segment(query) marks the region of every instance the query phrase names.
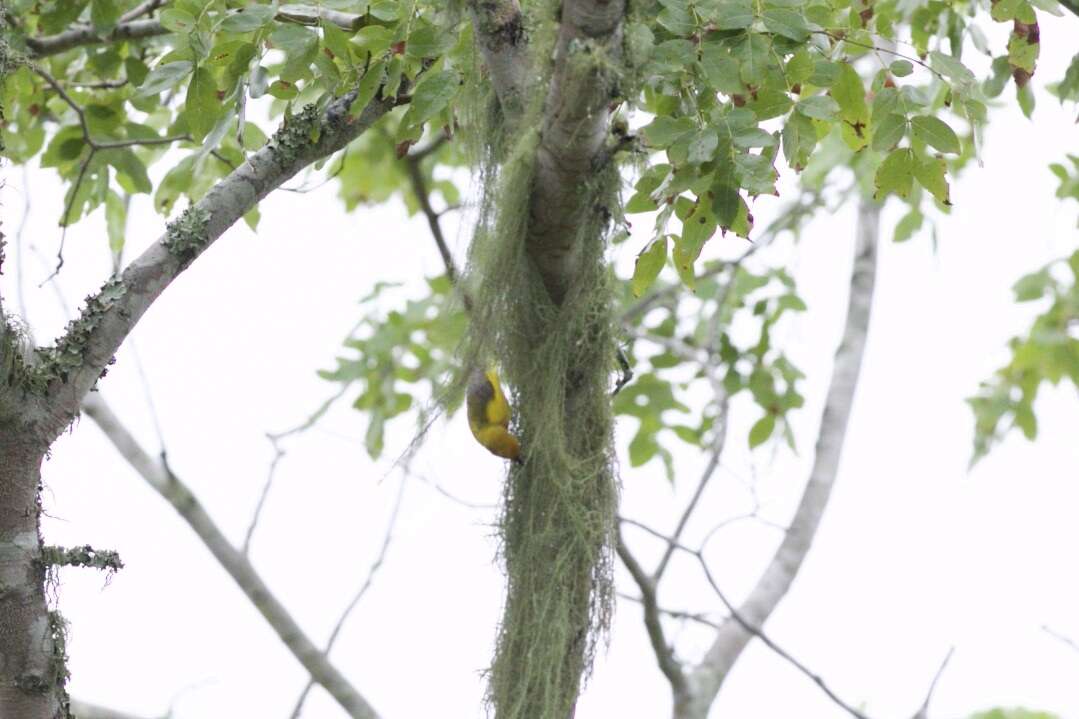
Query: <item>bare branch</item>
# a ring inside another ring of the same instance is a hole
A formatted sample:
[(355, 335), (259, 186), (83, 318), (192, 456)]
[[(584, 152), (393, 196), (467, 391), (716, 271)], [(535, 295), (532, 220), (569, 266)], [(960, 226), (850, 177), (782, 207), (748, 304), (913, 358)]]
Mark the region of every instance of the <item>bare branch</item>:
[[(398, 492), (387, 526), (383, 541), (363, 583), (357, 593), (353, 597), (340, 616), (332, 631), (325, 647), (324, 654), (328, 656), (345, 623), (355, 608), (370, 588), (376, 574), (383, 564), (392, 540), (403, 499), (408, 477), (407, 472), (399, 484)], [(309, 680), (298, 699), (291, 715), (291, 719), (298, 719), (302, 712), (303, 705), (314, 684), (313, 680)]]
[[(858, 224), (847, 316), (842, 340), (837, 351), (816, 445), (816, 454), (811, 474), (789, 528), (770, 562), (738, 611), (746, 626), (761, 627), (788, 591), (809, 551), (835, 481), (867, 337), (876, 267), (876, 250), (879, 231), (880, 205), (864, 199), (859, 206)], [(697, 690), (697, 716), (704, 716), (729, 672), (754, 634), (739, 622), (727, 622), (720, 630), (699, 666), (692, 671), (693, 682)]]
[(948, 651), (936, 672), (931, 682), (924, 700), (919, 710), (914, 714), (913, 719), (928, 719), (928, 709), (938, 683), (954, 653), (955, 649), (953, 645)]
[[(126, 14), (111, 32), (103, 36), (97, 34), (92, 26), (78, 27), (55, 35), (27, 38), (26, 42), (34, 59), (54, 55), (78, 47), (149, 38), (171, 33), (156, 19), (134, 19), (159, 7), (165, 2), (147, 2)], [(364, 25), (364, 16), (322, 8), (308, 10), (294, 7), (276, 14), (276, 20), (312, 25), (323, 19), (349, 31), (357, 30)], [(153, 5), (148, 9), (142, 8)]]
[(1073, 639), (1056, 631), (1047, 625), (1042, 625), (1041, 629), (1050, 636), (1076, 651), (1079, 652), (1079, 642), (1077, 642)]
[(377, 713), (358, 691), (315, 645), (265, 583), (248, 560), (228, 540), (191, 491), (169, 468), (164, 458), (155, 461), (139, 444), (97, 393), (90, 393), (83, 402), (83, 410), (97, 425), (121, 455), (183, 518), (277, 634), (280, 639), (315, 681), (325, 688), (352, 719), (377, 719)]
[(656, 585), (627, 547), (619, 530), (617, 536), (617, 553), (638, 586), (640, 591), (646, 629), (660, 669), (670, 682), (676, 705), (687, 700), (689, 696), (686, 677), (682, 665), (674, 655), (673, 647), (668, 643), (659, 615), (656, 594)]
[(126, 13), (120, 16), (119, 23), (125, 23), (130, 22), (153, 12), (167, 3), (169, 0), (145, 0), (145, 1)]
[[(660, 615), (668, 616), (675, 619), (690, 621), (701, 624), (718, 630), (721, 624), (710, 619), (706, 615), (699, 613), (694, 613), (681, 610), (675, 610), (657, 606), (657, 610)], [(634, 596), (623, 592), (617, 592), (619, 598), (639, 604), (643, 604), (643, 598)]]
[[(195, 204), (117, 278), (111, 279), (99, 294), (90, 298), (82, 316), (70, 325), (66, 335), (57, 342), (57, 349), (79, 354), (83, 364), (50, 380), (46, 397), (39, 400), (44, 428), (58, 434), (76, 415), (79, 404), (142, 315), (175, 278), (212, 243), (262, 199), (305, 166), (338, 150), (363, 132), (395, 105), (395, 99), (373, 99), (357, 118), (349, 117), (349, 107), (355, 95), (350, 93), (334, 101), (321, 116), (310, 105), (301, 115), (291, 117), (266, 146), (254, 153)], [(314, 127), (319, 130), (318, 140), (310, 140)]]
[(285, 453), (271, 437), (274, 450), (274, 456), (271, 461), (264, 484), (248, 527), (245, 534), (241, 549), (241, 553), (245, 556), (249, 556), (251, 542), (260, 519), (262, 510), (269, 495), (278, 466)]
[(725, 441), (727, 422), (723, 420), (721, 429), (717, 430), (716, 438), (713, 444), (711, 455), (698, 483), (697, 487), (690, 501), (687, 505), (655, 570), (652, 575), (653, 582), (658, 585), (661, 580), (675, 549), (675, 545), (680, 539), (683, 532), (699, 502), (706, 487), (718, 468)]
[(698, 551), (689, 550), (683, 547), (697, 558), (710, 585), (742, 630), (758, 638), (777, 654), (814, 682), (830, 699), (856, 719), (868, 719), (868, 717), (838, 697), (822, 678), (796, 659), (776, 643), (758, 626), (747, 620), (734, 606), (727, 598), (716, 583), (702, 554)]
[[(445, 267), (447, 276), (453, 285), (457, 284), (458, 272), (448, 245), (441, 227), (439, 215), (432, 207), (428, 188), (421, 167), (422, 160), (438, 149), (446, 141), (444, 136), (433, 142), (425, 148), (421, 148), (405, 156), (404, 159), (412, 190), (427, 221)], [(467, 310), (470, 303), (466, 297), (465, 302)]]

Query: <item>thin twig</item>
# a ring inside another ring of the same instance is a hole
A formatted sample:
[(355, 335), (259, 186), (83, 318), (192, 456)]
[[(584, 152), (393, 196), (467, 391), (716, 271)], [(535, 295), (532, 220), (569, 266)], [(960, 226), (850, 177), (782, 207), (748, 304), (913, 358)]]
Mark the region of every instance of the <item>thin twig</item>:
[[(328, 656), (345, 623), (352, 612), (372, 585), (374, 577), (383, 564), (392, 540), (409, 475), (406, 471), (400, 483), (397, 495), (378, 554), (368, 571), (367, 577), (358, 591), (353, 597), (340, 616), (331, 633), (323, 653)], [(291, 715), (291, 719), (298, 719), (302, 712), (303, 705), (314, 683), (310, 678), (297, 700), (296, 704)]]
[(1042, 625), (1041, 629), (1050, 636), (1068, 646), (1079, 653), (1079, 643), (1069, 637), (1054, 630), (1047, 625)]
[(948, 651), (932, 679), (925, 698), (921, 706), (912, 719), (928, 719), (928, 709), (938, 683), (954, 653), (955, 648), (953, 645)]
[(684, 696), (688, 690), (686, 678), (682, 664), (675, 655), (673, 648), (668, 642), (660, 619), (656, 593), (656, 584), (625, 544), (619, 527), (616, 537), (616, 552), (638, 586), (641, 596), (645, 626), (659, 667), (670, 683), (676, 697)]
[[(688, 612), (680, 610), (674, 610), (661, 607), (657, 607), (657, 611), (662, 615), (668, 616), (677, 619), (695, 622), (715, 629), (719, 628), (720, 624), (708, 618), (704, 614)], [(643, 599), (623, 592), (617, 592), (619, 598), (639, 604), (643, 604)]]
[(144, 0), (146, 1), (124, 14), (119, 19), (119, 23), (125, 23), (137, 19), (154, 11), (168, 2), (168, 0)]
[(835, 41), (848, 43), (848, 44), (878, 52), (884, 52), (919, 65), (929, 71), (941, 80), (946, 82), (946, 78), (938, 71), (933, 68), (927, 63), (916, 57), (907, 55), (892, 49), (871, 44), (864, 43), (850, 39), (844, 35), (828, 30), (817, 30), (813, 33), (824, 35)]
[[(427, 221), (445, 267), (448, 279), (456, 286), (458, 272), (448, 245), (441, 227), (440, 216), (432, 207), (426, 180), (423, 175), (421, 164), (423, 159), (439, 149), (446, 141), (445, 136), (441, 136), (426, 146), (404, 156), (406, 170), (410, 180), (411, 188)], [(470, 305), (469, 299), (465, 298), (466, 308)]]
[(39, 66), (30, 65), (34, 72), (44, 79), (47, 83), (76, 114), (85, 144), (90, 148), (88, 155), (81, 163), (77, 178), (72, 189), (70, 200), (65, 204), (61, 221), (62, 231), (55, 270), (39, 286), (43, 286), (59, 274), (64, 264), (64, 249), (71, 212), (77, 202), (79, 192), (89, 167), (98, 151), (139, 146), (152, 146), (192, 140), (189, 134), (159, 138), (102, 141), (94, 139), (88, 124), (84, 108), (75, 101), (52, 75)]
[(662, 578), (675, 549), (675, 545), (680, 539), (683, 532), (699, 502), (708, 484), (718, 468), (725, 442), (726, 430), (725, 432), (726, 423), (724, 420), (723, 425), (724, 429), (717, 432), (716, 440), (713, 445), (711, 454), (694, 493), (682, 514), (677, 524), (665, 551), (652, 575), (652, 581), (658, 584)]
[(679, 546), (688, 551), (698, 559), (707, 580), (734, 620), (746, 631), (755, 636), (804, 675), (810, 679), (835, 703), (856, 719), (869, 719), (866, 715), (844, 701), (830, 688), (820, 675), (815, 673), (777, 644), (760, 628), (747, 621), (721, 591), (710, 571), (707, 562), (699, 551), (692, 550)]
[(258, 524), (272, 485), (279, 462), (284, 456), (286, 452), (279, 447), (276, 442), (271, 439), (275, 453), (268, 470), (267, 476), (248, 527), (245, 534), (241, 549), (242, 554), (246, 556), (250, 555), (250, 547), (253, 536)]

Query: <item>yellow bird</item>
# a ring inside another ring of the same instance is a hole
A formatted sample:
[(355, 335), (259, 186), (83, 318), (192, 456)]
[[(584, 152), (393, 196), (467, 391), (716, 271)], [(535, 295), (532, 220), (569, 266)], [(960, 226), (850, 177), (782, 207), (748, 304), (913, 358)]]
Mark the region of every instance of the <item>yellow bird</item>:
[(508, 431), (511, 413), (511, 408), (501, 388), (497, 371), (493, 368), (486, 371), (475, 369), (470, 375), (467, 391), (467, 409), (470, 428), (477, 441), (495, 455), (521, 463), (519, 440)]

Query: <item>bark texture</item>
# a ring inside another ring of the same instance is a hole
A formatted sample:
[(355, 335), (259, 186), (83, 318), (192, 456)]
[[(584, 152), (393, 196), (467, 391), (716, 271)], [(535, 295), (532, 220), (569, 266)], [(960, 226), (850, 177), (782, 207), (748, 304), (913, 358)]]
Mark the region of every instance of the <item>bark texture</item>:
[(44, 446), (34, 440), (26, 429), (9, 422), (0, 425), (0, 717), (17, 719), (50, 719), (61, 716), (66, 705), (65, 672), (62, 656), (57, 660), (54, 652), (64, 650), (52, 642), (52, 625), (44, 591), (45, 569), (40, 562), (42, 546), (40, 531), (39, 485)]

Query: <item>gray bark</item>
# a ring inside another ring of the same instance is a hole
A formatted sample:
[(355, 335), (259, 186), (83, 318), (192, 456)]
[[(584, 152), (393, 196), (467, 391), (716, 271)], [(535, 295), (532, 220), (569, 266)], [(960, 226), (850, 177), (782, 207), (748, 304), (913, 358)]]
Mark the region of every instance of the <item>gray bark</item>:
[(48, 610), (44, 591), (45, 567), (40, 563), (41, 551), (39, 488), (41, 463), (44, 455), (45, 445), (33, 439), (25, 427), (16, 426), (14, 421), (0, 422), (0, 717), (26, 719), (53, 719), (60, 714), (64, 695), (63, 680), (54, 661)]

